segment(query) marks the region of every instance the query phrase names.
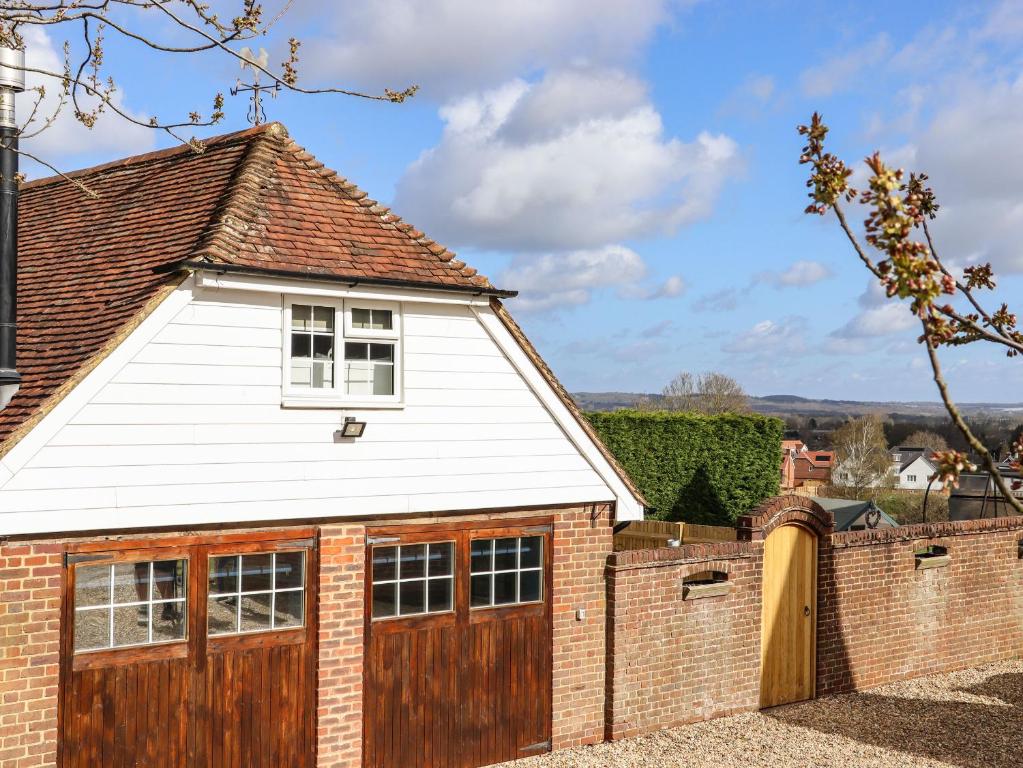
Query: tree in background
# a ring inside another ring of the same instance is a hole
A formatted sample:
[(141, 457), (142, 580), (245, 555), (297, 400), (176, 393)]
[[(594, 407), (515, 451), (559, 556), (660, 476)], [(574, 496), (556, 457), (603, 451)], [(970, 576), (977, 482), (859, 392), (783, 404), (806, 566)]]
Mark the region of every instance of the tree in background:
[(748, 398), (741, 386), (736, 380), (722, 373), (713, 372), (697, 375), (687, 372), (680, 372), (662, 391), (662, 406), (668, 411), (684, 411), (711, 414), (734, 413), (745, 413), (750, 411)]
[[(867, 189), (860, 195), (848, 184), (853, 172), (840, 158), (825, 150), (824, 142), (829, 130), (818, 113), (814, 113), (809, 124), (797, 128), (808, 139), (800, 155), (800, 163), (810, 165), (812, 172), (806, 183), (811, 201), (805, 212), (824, 215), (831, 210), (863, 265), (880, 281), (888, 297), (909, 301), (909, 309), (921, 324), (920, 343), (924, 344), (933, 377), (945, 409), (973, 452), (990, 474), (1002, 497), (1008, 501), (1017, 513), (1023, 514), (1023, 502), (1013, 496), (1013, 489), (999, 471), (996, 457), (966, 421), (951, 395), (938, 354), (939, 348), (984, 343), (1014, 359), (1023, 353), (1023, 332), (1018, 328), (1017, 317), (1004, 302), (993, 309), (986, 303), (986, 292), (997, 287), (991, 264), (973, 264), (953, 273), (937, 253), (928, 222), (936, 218), (940, 207), (924, 173), (911, 173), (907, 179), (903, 171), (888, 167), (877, 152), (865, 160), (870, 174)], [(950, 450), (937, 453), (938, 479), (957, 486), (960, 473), (974, 469), (966, 452)], [(869, 211), (864, 222), (865, 246), (847, 220), (843, 205), (858, 199)], [(1015, 456), (1023, 452), (1023, 446), (1018, 441), (1009, 448)], [(876, 262), (867, 248), (880, 257)]]
[(935, 432), (928, 430), (916, 430), (906, 437), (900, 444), (907, 447), (923, 448), (928, 454), (936, 453), (949, 450), (949, 445), (943, 436)]
[(833, 432), (832, 439), (836, 457), (834, 473), (836, 481), (855, 490), (857, 494), (876, 493), (878, 489), (891, 485), (891, 462), (885, 437), (883, 420), (877, 415), (868, 415), (848, 421)]

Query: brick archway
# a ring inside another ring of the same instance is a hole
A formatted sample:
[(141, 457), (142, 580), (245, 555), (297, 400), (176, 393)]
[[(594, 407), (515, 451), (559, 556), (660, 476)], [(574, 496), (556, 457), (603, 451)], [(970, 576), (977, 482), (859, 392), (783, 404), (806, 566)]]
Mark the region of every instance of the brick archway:
[(827, 539), (833, 531), (834, 527), (833, 517), (817, 503), (807, 497), (790, 494), (773, 497), (763, 502), (750, 513), (739, 518), (737, 525), (737, 539), (741, 541), (763, 541), (776, 527), (790, 523), (801, 524), (813, 531), (820, 539)]

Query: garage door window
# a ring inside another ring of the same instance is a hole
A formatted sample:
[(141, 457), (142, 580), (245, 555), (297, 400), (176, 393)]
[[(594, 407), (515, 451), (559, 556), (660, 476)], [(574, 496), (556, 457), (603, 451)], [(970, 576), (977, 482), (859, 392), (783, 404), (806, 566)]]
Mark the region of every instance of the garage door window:
[(542, 600), (543, 566), (543, 537), (539, 536), (477, 539), (471, 542), (470, 606), (476, 608), (537, 602)]
[(188, 562), (184, 559), (75, 566), (73, 644), (76, 652), (172, 642), (186, 639), (187, 625), (186, 595)]
[(208, 596), (208, 631), (211, 636), (270, 631), (304, 626), (305, 551), (214, 556), (210, 558)]
[(372, 551), (372, 619), (379, 619), (453, 611), (454, 542), (433, 542), (429, 543), (389, 546), (375, 546)]

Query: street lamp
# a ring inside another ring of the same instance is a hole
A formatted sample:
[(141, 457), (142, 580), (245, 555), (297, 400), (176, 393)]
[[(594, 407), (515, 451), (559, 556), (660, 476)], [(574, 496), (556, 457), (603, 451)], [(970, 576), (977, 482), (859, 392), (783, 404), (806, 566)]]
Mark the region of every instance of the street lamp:
[(0, 410), (6, 407), (20, 388), (21, 377), (16, 368), (17, 236), (18, 198), (18, 132), (15, 116), (15, 95), (25, 90), (24, 68), (25, 64), (24, 50), (0, 47)]

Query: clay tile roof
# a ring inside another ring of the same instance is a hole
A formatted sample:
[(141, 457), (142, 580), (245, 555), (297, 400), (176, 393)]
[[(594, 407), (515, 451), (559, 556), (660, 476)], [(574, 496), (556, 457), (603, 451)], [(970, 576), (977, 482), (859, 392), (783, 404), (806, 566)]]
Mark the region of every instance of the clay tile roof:
[(0, 414), (0, 457), (99, 362), (181, 281), (181, 268), (212, 262), (224, 269), (428, 287), (501, 295), (489, 281), (322, 164), (291, 140), (283, 126), (273, 123), (207, 140), (205, 153), (180, 147), (125, 159), (69, 174), (96, 196), (58, 176), (22, 185), (19, 214), (18, 367), (24, 382), (16, 398)]

